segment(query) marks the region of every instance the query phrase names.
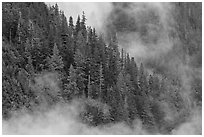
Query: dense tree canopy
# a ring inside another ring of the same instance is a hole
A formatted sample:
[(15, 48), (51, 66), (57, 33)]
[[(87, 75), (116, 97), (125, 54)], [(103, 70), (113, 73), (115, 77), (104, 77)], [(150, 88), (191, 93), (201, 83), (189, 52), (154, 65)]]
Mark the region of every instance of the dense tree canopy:
[[(63, 11), (59, 11), (58, 4), (48, 7), (43, 3), (15, 3), (7, 2), (2, 4), (2, 35), (3, 39), (2, 46), (2, 102), (3, 118), (8, 118), (10, 111), (16, 110), (24, 107), (31, 109), (35, 105), (39, 103), (37, 96), (31, 87), (31, 83), (35, 83), (34, 80), (37, 75), (47, 72), (59, 73), (61, 78), (60, 86), (61, 90), (60, 95), (62, 100), (66, 102), (76, 98), (84, 98), (97, 101), (106, 104), (110, 107), (110, 116), (108, 122), (115, 122), (124, 121), (130, 124), (136, 119), (140, 119), (142, 122), (150, 131), (156, 127), (163, 131), (168, 131), (169, 126), (171, 121), (167, 121), (161, 105), (163, 101), (168, 104), (173, 109), (181, 110), (183, 101), (180, 92), (180, 88), (170, 82), (166, 76), (155, 73), (151, 74), (148, 73), (143, 62), (135, 62), (135, 58), (126, 53), (123, 48), (120, 53), (119, 50), (117, 36), (115, 31), (111, 31), (108, 40), (105, 40), (102, 35), (98, 33), (94, 28), (86, 26), (86, 17), (85, 12), (77, 18), (76, 26), (71, 15), (68, 20)], [(195, 82), (193, 89), (196, 92), (194, 96), (198, 102), (202, 99), (200, 95), (202, 95), (201, 86)], [(187, 46), (187, 54), (195, 54), (200, 56), (198, 47)], [(96, 109), (92, 105), (93, 109), (86, 110), (100, 118), (99, 112), (95, 114)], [(179, 34), (181, 38), (194, 36), (194, 34)], [(101, 123), (96, 119), (94, 125)], [(179, 29), (184, 29), (181, 23)], [(201, 65), (194, 63), (195, 67)], [(189, 26), (194, 23), (189, 21)], [(199, 29), (196, 28), (196, 32), (199, 33)], [(194, 49), (196, 51), (191, 53)]]

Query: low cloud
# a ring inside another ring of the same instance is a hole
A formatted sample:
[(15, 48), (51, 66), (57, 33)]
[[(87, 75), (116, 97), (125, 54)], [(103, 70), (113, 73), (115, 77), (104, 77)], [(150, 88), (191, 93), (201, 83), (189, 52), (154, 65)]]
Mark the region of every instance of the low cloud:
[(16, 134), (41, 135), (44, 134), (61, 135), (65, 134), (74, 135), (87, 135), (91, 134), (96, 135), (129, 134), (149, 134), (143, 128), (142, 130), (142, 125), (140, 121), (139, 120), (135, 120), (134, 125), (134, 127), (130, 128), (129, 126), (124, 123), (111, 124), (107, 124), (102, 126), (93, 127), (83, 123), (82, 122), (79, 116), (80, 113), (83, 109), (83, 102), (78, 100), (76, 100), (68, 104), (58, 104), (54, 106), (48, 110), (43, 110), (37, 111), (30, 113), (25, 113), (25, 111), (20, 111), (13, 113), (13, 114), (12, 118), (7, 121), (3, 120), (3, 134), (7, 134), (11, 135)]
[[(181, 83), (181, 88), (180, 93), (185, 101), (186, 111), (190, 111), (190, 115), (186, 120), (181, 122), (172, 130), (172, 134), (202, 134), (202, 108), (195, 105), (192, 95), (192, 82), (195, 77), (202, 80), (201, 76), (202, 72), (201, 68), (194, 68), (184, 62), (181, 56), (183, 55), (182, 50), (180, 50), (182, 43), (177, 39), (172, 36), (175, 30), (174, 25), (175, 21), (171, 14), (174, 10), (174, 5), (169, 3), (91, 3), (58, 3), (59, 7), (64, 11), (67, 18), (72, 15), (76, 21), (77, 15), (85, 11), (87, 19), (87, 25), (95, 27), (98, 32), (105, 32), (110, 29), (116, 29), (120, 48), (124, 48), (132, 56), (134, 56), (136, 61), (144, 61), (146, 68), (159, 73), (171, 79), (171, 77), (180, 79)], [(14, 112), (10, 120), (3, 120), (3, 134), (84, 134), (149, 134), (143, 127), (141, 121), (137, 120), (134, 121), (133, 127), (129, 127), (124, 123), (106, 124), (102, 126), (89, 126), (81, 121), (79, 115), (83, 109), (83, 101), (75, 100), (71, 103), (60, 103), (45, 110), (37, 110), (33, 112), (28, 112), (22, 111)], [(169, 107), (167, 102), (164, 101), (163, 105), (167, 120), (176, 121), (175, 114)]]

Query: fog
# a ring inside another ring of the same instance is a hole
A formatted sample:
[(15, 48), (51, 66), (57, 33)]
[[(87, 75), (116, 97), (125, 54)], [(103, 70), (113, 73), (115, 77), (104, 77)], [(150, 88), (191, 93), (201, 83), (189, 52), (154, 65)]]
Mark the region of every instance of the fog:
[(203, 108), (197, 108), (193, 110), (192, 111), (191, 117), (186, 121), (187, 122), (180, 124), (182, 125), (177, 128), (173, 130), (172, 129), (172, 134), (177, 135), (191, 135), (200, 134), (201, 136), (202, 132), (202, 114), (201, 116), (202, 112), (201, 113), (202, 109)]
[(134, 124), (135, 123), (133, 128), (128, 127), (126, 124), (122, 123), (114, 124), (110, 124), (103, 126), (96, 126), (98, 127), (89, 126), (86, 124), (82, 123), (82, 122), (79, 117), (80, 112), (83, 111), (83, 101), (81, 100), (75, 100), (71, 102), (73, 103), (65, 104), (58, 104), (47, 110), (40, 110), (36, 111), (33, 113), (25, 113), (25, 111), (20, 111), (13, 114), (12, 118), (7, 121), (3, 121), (3, 134), (29, 134), (33, 135), (40, 134), (49, 134), (56, 135), (67, 134), (76, 135), (74, 134), (82, 135), (95, 134), (93, 135), (101, 134), (99, 135), (107, 134), (111, 135), (112, 134), (148, 134), (142, 127), (140, 122), (139, 120), (135, 120)]
[[(58, 3), (60, 9), (62, 9), (67, 17), (73, 16), (75, 21), (78, 14), (81, 15), (84, 10), (87, 20), (87, 25), (95, 27), (98, 32), (106, 34), (108, 30), (116, 29), (120, 48), (124, 48), (126, 52), (130, 53), (130, 56), (134, 56), (137, 62), (144, 62), (146, 68), (155, 73), (160, 66), (165, 70), (161, 73), (169, 77), (178, 77), (181, 81), (181, 93), (182, 97), (185, 101), (185, 105), (186, 111), (189, 111), (190, 117), (184, 122), (179, 124), (179, 126), (172, 130), (172, 134), (202, 134), (202, 108), (196, 106), (194, 101), (191, 96), (191, 83), (194, 77), (202, 79), (201, 75), (202, 73), (201, 68), (194, 68), (186, 63), (181, 56), (180, 53), (179, 46), (183, 43), (176, 37), (175, 26), (175, 21), (173, 17), (173, 13), (175, 9), (174, 5), (170, 3), (93, 3)], [(139, 120), (135, 120), (132, 129), (124, 123), (109, 124), (93, 127), (83, 123), (79, 117), (80, 112), (83, 111), (83, 100), (74, 100), (70, 103), (59, 103), (45, 110), (36, 110), (36, 112), (30, 113), (23, 111), (14, 112), (12, 118), (7, 121), (3, 120), (3, 134), (84, 134), (150, 134), (143, 127), (143, 126)], [(174, 120), (177, 114), (170, 110), (169, 105), (164, 103), (163, 105), (166, 115), (170, 119)], [(46, 3), (50, 5), (54, 3)], [(160, 134), (159, 132), (155, 134)]]
[[(136, 134), (138, 135), (149, 134), (143, 127), (139, 120), (135, 120), (133, 123), (134, 126), (130, 128), (129, 126), (124, 123), (111, 124), (107, 124), (103, 126), (99, 126), (95, 127), (82, 123), (79, 117), (79, 113), (83, 110), (83, 100), (75, 100), (71, 103), (67, 104), (58, 104), (49, 109), (45, 110), (40, 110), (30, 113), (23, 111), (14, 112), (12, 118), (7, 121), (3, 120), (3, 124), (2, 129), (3, 134), (7, 134), (12, 135), (17, 134), (21, 135), (25, 134), (30, 135), (61, 135), (65, 134), (76, 135), (91, 135), (89, 134), (96, 135), (131, 135)], [(202, 130), (201, 128), (202, 122), (199, 110), (194, 111), (192, 117), (188, 121), (184, 123), (176, 129), (173, 129), (172, 134), (201, 134)], [(160, 133), (155, 133), (158, 134)]]
[[(106, 2), (94, 3), (91, 2), (85, 3), (78, 2), (74, 3), (66, 3), (60, 2), (56, 4), (58, 4), (60, 9), (63, 10), (68, 19), (70, 15), (74, 18), (74, 22), (76, 23), (77, 15), (81, 16), (84, 10), (87, 20), (86, 24), (89, 26), (95, 27), (98, 33), (102, 33), (105, 34), (112, 29), (116, 29), (120, 48), (124, 48), (130, 55), (135, 57), (139, 61), (147, 58), (156, 57), (160, 55), (161, 53), (166, 52), (171, 49), (175, 41), (169, 37), (174, 30), (174, 21), (171, 13), (174, 9), (173, 5), (169, 3), (154, 3), (156, 2), (150, 3), (104, 3)], [(56, 3), (47, 3), (47, 5), (53, 5)]]
[[(65, 134), (76, 135), (86, 135), (90, 134), (97, 135), (113, 135), (117, 134), (129, 135), (133, 134), (142, 135), (152, 134), (146, 130), (139, 119), (134, 120), (133, 126), (129, 126), (124, 122), (107, 124), (96, 126), (92, 126), (84, 123), (80, 116), (82, 112), (86, 111), (85, 109), (86, 99), (75, 99), (68, 103), (63, 102), (53, 103), (50, 104), (49, 98), (45, 98), (40, 101), (40, 105), (35, 107), (31, 111), (24, 109), (17, 111), (12, 112), (11, 118), (7, 120), (3, 120), (2, 129), (3, 134), (7, 134), (11, 135), (15, 134), (42, 135), (47, 135), (45, 134), (54, 135), (61, 135)], [(202, 134), (202, 127), (201, 108), (195, 107), (191, 107), (190, 113), (190, 117), (186, 121), (181, 123), (172, 130), (171, 134)], [(54, 96), (59, 92), (58, 82), (56, 73), (45, 73), (40, 75), (35, 78), (36, 83), (33, 85), (34, 91), (40, 96), (46, 97), (45, 93), (39, 90), (47, 87), (51, 90), (48, 92)], [(165, 101), (163, 105), (166, 115), (166, 119), (171, 121), (175, 121), (175, 117), (174, 111), (169, 109), (168, 104), (165, 105)], [(154, 134), (162, 134), (155, 129)], [(39, 84), (42, 86), (41, 88)]]
[[(93, 27), (95, 27), (97, 31), (102, 32), (103, 32), (103, 25), (105, 24), (107, 16), (111, 11), (112, 9), (112, 5), (111, 3), (99, 2), (101, 3), (85, 2), (57, 2), (58, 5), (60, 10), (64, 11), (64, 15), (65, 14), (68, 20), (71, 15), (73, 18), (74, 24), (76, 23), (78, 15), (81, 17), (81, 16), (84, 10), (87, 19), (86, 24), (87, 25)], [(56, 4), (53, 2), (47, 2), (45, 3), (49, 6)]]

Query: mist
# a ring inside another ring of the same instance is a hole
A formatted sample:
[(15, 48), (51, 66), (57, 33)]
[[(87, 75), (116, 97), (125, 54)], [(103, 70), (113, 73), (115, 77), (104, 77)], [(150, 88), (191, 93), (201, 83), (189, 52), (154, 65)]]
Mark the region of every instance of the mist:
[[(71, 15), (73, 18), (75, 24), (77, 20), (77, 17), (82, 15), (82, 14), (84, 10), (87, 19), (86, 24), (87, 25), (96, 28), (97, 32), (105, 33), (104, 32), (104, 25), (107, 19), (106, 19), (110, 12), (111, 12), (112, 8), (112, 4), (110, 3), (102, 2), (98, 3), (90, 2), (57, 2), (58, 5), (60, 10), (64, 11), (64, 15), (65, 14), (68, 20)], [(47, 2), (45, 3), (49, 6), (56, 4), (53, 2)]]
[[(96, 28), (97, 32), (107, 35), (109, 31), (113, 30), (113, 29), (117, 31), (118, 40), (120, 48), (124, 48), (131, 56), (134, 56), (137, 61), (140, 61), (149, 58), (155, 57), (159, 57), (160, 54), (165, 53), (171, 49), (175, 41), (169, 37), (174, 30), (174, 22), (171, 11), (174, 11), (174, 6), (170, 3), (154, 3), (156, 2), (150, 3), (103, 3), (105, 2), (97, 3), (82, 3), (78, 2), (74, 3), (66, 3), (61, 2), (57, 3), (60, 9), (64, 11), (64, 12), (68, 19), (70, 15), (74, 18), (74, 22), (76, 22), (77, 16), (82, 16), (81, 15), (84, 10), (87, 20), (86, 25)], [(53, 5), (56, 3), (45, 3), (48, 5)]]
[[(61, 101), (56, 103), (50, 103), (50, 98), (45, 94), (50, 94), (50, 96), (56, 96), (60, 89), (57, 76), (58, 77), (57, 73), (52, 73), (44, 73), (36, 77), (35, 78), (35, 84), (31, 86), (33, 86), (33, 90), (40, 98), (40, 105), (36, 106), (30, 111), (26, 109), (22, 109), (17, 111), (13, 111), (11, 117), (7, 120), (3, 119), (2, 124), (2, 133), (6, 135), (21, 135), (25, 134), (30, 135), (63, 135), (67, 134), (72, 135), (135, 135), (162, 134), (155, 129), (153, 133), (146, 130), (142, 122), (138, 119), (134, 119), (132, 126), (129, 126), (126, 122), (110, 123), (94, 126), (90, 125), (86, 123), (82, 120), (81, 114), (86, 111), (85, 105), (86, 107), (87, 102), (91, 102), (92, 105), (98, 102), (92, 100), (86, 99), (74, 99), (70, 102), (65, 102)], [(191, 108), (190, 112), (191, 114), (185, 122), (182, 122), (171, 131), (171, 134), (202, 134), (202, 129), (201, 108), (195, 107), (196, 108)], [(176, 118), (175, 114), (180, 115), (168, 108), (170, 107), (164, 101), (164, 104), (161, 104), (166, 115), (166, 120), (175, 122)], [(42, 92), (44, 88), (50, 88), (49, 93)], [(104, 107), (102, 111), (107, 111)]]
[(7, 121), (3, 121), (3, 134), (11, 134), (9, 135), (16, 134), (38, 135), (40, 134), (59, 135), (63, 134), (76, 135), (105, 135), (105, 134), (109, 135), (113, 135), (118, 134), (118, 135), (125, 134), (148, 134), (148, 132), (143, 129), (142, 128), (141, 122), (139, 120), (135, 120), (134, 123), (134, 127), (130, 128), (129, 126), (124, 123), (110, 124), (102, 126), (92, 127), (94, 126), (89, 126), (81, 121), (79, 115), (83, 110), (83, 103), (85, 103), (81, 100), (73, 100), (71, 103), (67, 104), (58, 104), (54, 106), (50, 109), (46, 110), (35, 111), (34, 113), (25, 113), (25, 111), (20, 111), (13, 113), (13, 114), (12, 118)]
[[(194, 113), (190, 114), (191, 116), (187, 122), (179, 126), (178, 130), (174, 131), (173, 134), (191, 134), (193, 132), (199, 131), (201, 134), (201, 124), (197, 120), (202, 118), (200, 109), (195, 105), (195, 101), (192, 97), (192, 82), (195, 78), (202, 80), (201, 74), (202, 74), (201, 68), (195, 68), (190, 64), (188, 59), (193, 57), (184, 55), (183, 51), (181, 48), (184, 44), (179, 38), (178, 33), (176, 29), (178, 23), (176, 22), (175, 17), (177, 14), (177, 8), (175, 3), (169, 3), (165, 2), (157, 3), (152, 3), (93, 3), (86, 7), (97, 7), (100, 5), (101, 8), (98, 8), (95, 13), (97, 15), (92, 17), (92, 9), (96, 8), (88, 8), (87, 15), (89, 20), (89, 16), (93, 26), (97, 26), (98, 32), (108, 35), (109, 31), (116, 31), (118, 39), (119, 49), (123, 48), (129, 55), (134, 57), (137, 63), (144, 62), (145, 67), (149, 72), (154, 73), (158, 75), (162, 75), (173, 81), (178, 78), (181, 83), (181, 91), (180, 93), (185, 103), (184, 104), (186, 111), (190, 111), (195, 110), (196, 114)], [(175, 120), (177, 114), (176, 112), (172, 112), (167, 104), (165, 109), (168, 116)], [(189, 133), (187, 128), (197, 128)], [(107, 7), (105, 6), (109, 7), (105, 10), (101, 7)], [(96, 21), (92, 22), (95, 17)], [(90, 22), (87, 22), (88, 25)], [(194, 125), (197, 123), (197, 126)]]
[[(74, 20), (84, 11), (87, 19), (87, 25), (90, 26), (95, 27), (98, 33), (102, 33), (108, 36), (108, 32), (114, 30), (117, 35), (119, 48), (123, 49), (133, 57), (137, 63), (143, 62), (146, 69), (151, 73), (158, 75), (165, 76), (171, 82), (178, 78), (180, 82), (180, 86), (179, 87), (181, 92), (179, 93), (184, 101), (183, 106), (183, 110), (179, 112), (173, 111), (167, 102), (164, 101), (161, 105), (165, 113), (165, 119), (173, 123), (176, 123), (174, 129), (171, 130), (171, 134), (175, 135), (192, 134), (202, 134), (202, 108), (196, 104), (195, 100), (192, 96), (192, 83), (195, 78), (202, 81), (202, 66), (196, 68), (191, 65), (187, 59), (193, 58), (189, 56), (185, 57), (181, 47), (184, 43), (179, 39), (176, 30), (175, 11), (176, 9), (175, 4), (171, 3), (58, 3), (60, 9), (64, 11), (67, 19), (71, 16), (73, 16)], [(85, 111), (84, 105), (85, 100), (81, 99), (75, 99), (68, 103), (62, 102), (55, 103), (49, 106), (49, 102), (43, 98), (40, 107), (35, 108), (33, 112), (29, 112), (24, 110), (14, 111), (10, 119), (2, 121), (3, 125), (2, 130), (4, 134), (33, 134), (37, 135), (42, 134), (51, 134), (90, 135), (112, 135), (119, 134), (128, 135), (132, 134), (143, 135), (152, 134), (145, 129), (143, 123), (138, 119), (134, 120), (132, 128), (124, 122), (107, 124), (96, 126), (92, 126), (84, 123), (81, 119), (80, 114)], [(39, 85), (47, 85), (51, 88), (50, 93), (55, 97), (60, 90), (59, 83), (54, 75), (50, 73), (35, 78), (36, 82), (33, 88), (40, 97), (41, 93)], [(189, 115), (186, 120), (180, 122), (178, 118), (188, 113)], [(153, 134), (163, 134), (156, 130)], [(54, 3), (45, 3), (48, 5)]]
[[(134, 121), (133, 127), (129, 127), (126, 123), (107, 124), (102, 126), (92, 127), (94, 126), (89, 126), (80, 120), (79, 115), (83, 110), (83, 100), (75, 100), (68, 104), (58, 104), (47, 110), (39, 110), (32, 113), (29, 113), (22, 110), (17, 112), (14, 112), (12, 118), (7, 121), (3, 120), (2, 133), (6, 135), (25, 135), (23, 134), (30, 135), (63, 135), (67, 134), (72, 135), (136, 135), (144, 135), (151, 134), (143, 128), (142, 124), (139, 119)], [(172, 130), (172, 134), (201, 134), (202, 132), (201, 126), (202, 122), (199, 110), (192, 112), (194, 113), (191, 118), (176, 129)], [(160, 134), (159, 132), (155, 134)]]
[[(113, 3), (113, 8), (111, 12), (108, 16), (109, 22), (106, 24), (107, 30), (113, 29), (116, 31), (118, 38), (119, 46), (129, 53), (131, 56), (135, 57), (136, 62), (143, 62), (147, 70), (152, 73), (166, 77), (170, 81), (177, 81), (178, 78), (180, 82), (181, 93), (180, 91), (181, 96), (184, 101), (185, 111), (191, 111), (195, 110), (196, 114), (192, 113), (190, 122), (185, 123), (181, 125), (177, 133), (177, 134), (188, 133), (185, 129), (202, 126), (197, 120), (201, 119), (202, 115), (201, 108), (197, 107), (195, 100), (192, 96), (192, 82), (196, 79), (202, 80), (201, 74), (202, 66), (195, 67), (189, 63), (193, 56), (187, 55), (182, 48), (186, 43), (179, 38), (179, 33), (177, 28), (178, 24), (178, 20), (175, 19), (178, 13), (177, 7), (175, 3)], [(167, 107), (166, 114), (175, 120), (177, 114), (168, 110), (169, 106), (167, 105), (164, 107)], [(197, 43), (197, 45), (201, 46), (201, 43)], [(197, 123), (197, 126), (191, 126)]]

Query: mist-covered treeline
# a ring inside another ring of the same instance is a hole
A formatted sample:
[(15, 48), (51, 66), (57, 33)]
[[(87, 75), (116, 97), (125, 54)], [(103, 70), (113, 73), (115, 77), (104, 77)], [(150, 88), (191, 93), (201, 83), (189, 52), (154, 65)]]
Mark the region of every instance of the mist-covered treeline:
[[(172, 3), (175, 10), (171, 15), (173, 23), (171, 21), (171, 28), (167, 28), (165, 24), (170, 22), (160, 22), (160, 19), (150, 11), (144, 14), (137, 13), (144, 19), (134, 22), (131, 16), (131, 12), (124, 12), (120, 9), (130, 8), (131, 3), (114, 3), (115, 8), (109, 16), (109, 20), (113, 19), (106, 24), (105, 34), (97, 31), (96, 29), (86, 25), (86, 10), (78, 17), (76, 23), (71, 16), (67, 18), (63, 11), (59, 10), (58, 4), (49, 7), (44, 3), (7, 3), (2, 3), (2, 110), (3, 120), (8, 121), (12, 118), (14, 113), (23, 110), (23, 112), (31, 114), (39, 110), (45, 112), (55, 106), (61, 104), (69, 106), (72, 101), (79, 100), (81, 107), (77, 114), (80, 122), (92, 127), (102, 126), (112, 124), (123, 123), (128, 127), (134, 129), (136, 120), (141, 121), (142, 128), (146, 130), (146, 134), (171, 134), (176, 132), (182, 124), (193, 120), (195, 109), (201, 112), (202, 100), (202, 79), (200, 76), (202, 69), (202, 7), (202, 3)], [(148, 54), (147, 50), (140, 55), (129, 54), (131, 47), (125, 48), (119, 44), (128, 45), (132, 40), (130, 35), (137, 37), (140, 35), (140, 42), (153, 49), (152, 45), (157, 46), (161, 49), (169, 44), (166, 40), (166, 36), (171, 42), (171, 46), (167, 52), (152, 52)], [(119, 16), (123, 16), (126, 20), (121, 20)], [(159, 29), (151, 24), (158, 24)], [(144, 22), (152, 22), (143, 26)], [(194, 134), (201, 134), (200, 130)]]

